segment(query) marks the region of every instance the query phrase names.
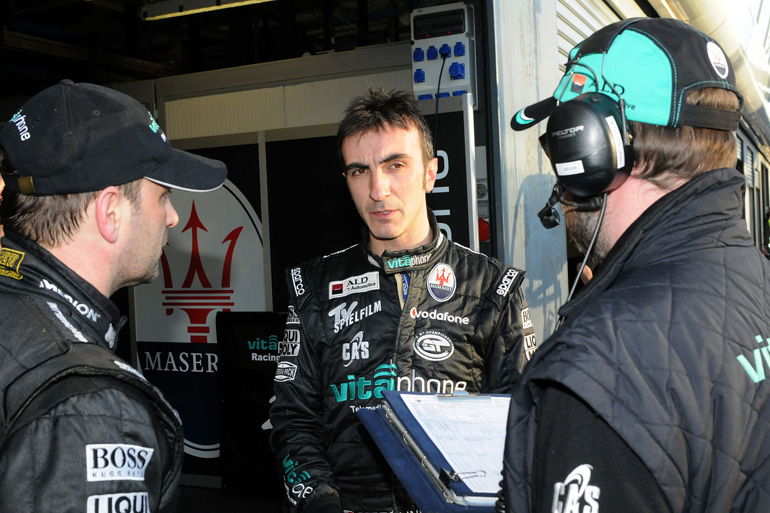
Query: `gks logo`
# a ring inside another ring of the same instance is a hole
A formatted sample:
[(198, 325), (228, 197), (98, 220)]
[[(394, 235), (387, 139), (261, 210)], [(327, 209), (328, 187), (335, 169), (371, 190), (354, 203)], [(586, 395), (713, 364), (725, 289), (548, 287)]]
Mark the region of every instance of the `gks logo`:
[(358, 331), (351, 342), (344, 343), (342, 347), (342, 358), (344, 362), (344, 367), (348, 367), (354, 360), (367, 359), (369, 358), (369, 342), (363, 340), (363, 331)]
[(554, 513), (569, 513), (573, 512), (590, 513), (599, 513), (599, 503), (600, 489), (596, 486), (588, 485), (591, 477), (592, 466), (587, 464), (583, 464), (573, 470), (567, 477), (564, 482), (557, 482), (554, 486), (554, 496), (551, 511)]

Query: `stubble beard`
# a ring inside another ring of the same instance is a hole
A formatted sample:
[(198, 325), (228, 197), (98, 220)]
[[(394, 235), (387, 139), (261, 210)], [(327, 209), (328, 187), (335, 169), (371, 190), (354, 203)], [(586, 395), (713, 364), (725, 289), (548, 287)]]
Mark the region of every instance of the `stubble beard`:
[[(586, 252), (594, 235), (599, 217), (599, 211), (581, 211), (573, 208), (565, 213), (567, 230), (570, 238), (581, 253), (585, 255)], [(587, 260), (587, 264), (590, 268), (594, 269), (602, 263), (608, 254), (608, 249), (601, 231)]]

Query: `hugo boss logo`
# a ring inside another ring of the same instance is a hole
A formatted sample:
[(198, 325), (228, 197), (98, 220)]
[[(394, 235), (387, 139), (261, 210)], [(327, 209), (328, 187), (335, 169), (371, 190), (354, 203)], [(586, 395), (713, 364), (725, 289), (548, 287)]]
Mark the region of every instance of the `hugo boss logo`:
[(120, 444), (87, 444), (85, 448), (87, 468), (87, 482), (98, 481), (131, 480), (144, 481), (145, 471), (153, 455), (154, 449), (136, 445)]

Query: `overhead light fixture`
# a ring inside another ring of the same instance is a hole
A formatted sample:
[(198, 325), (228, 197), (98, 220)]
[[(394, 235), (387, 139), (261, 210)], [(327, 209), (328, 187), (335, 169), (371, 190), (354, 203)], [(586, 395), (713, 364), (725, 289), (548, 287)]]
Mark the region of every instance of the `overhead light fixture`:
[(165, 0), (154, 2), (145, 2), (142, 7), (140, 13), (141, 19), (149, 21), (189, 15), (194, 14), (228, 8), (238, 7), (266, 2), (275, 0)]

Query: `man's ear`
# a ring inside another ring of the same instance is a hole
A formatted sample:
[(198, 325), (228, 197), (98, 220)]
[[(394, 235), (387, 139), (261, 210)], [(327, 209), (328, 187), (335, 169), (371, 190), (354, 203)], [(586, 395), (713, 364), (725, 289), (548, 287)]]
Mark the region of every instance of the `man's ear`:
[(111, 244), (117, 241), (122, 219), (122, 209), (123, 203), (128, 200), (123, 197), (118, 188), (114, 186), (110, 186), (99, 192), (94, 202), (94, 215), (99, 232), (104, 239)]
[(433, 190), (435, 183), (438, 170), (438, 159), (435, 157), (429, 160), (426, 167), (426, 171), (424, 187), (425, 192), (430, 192)]

